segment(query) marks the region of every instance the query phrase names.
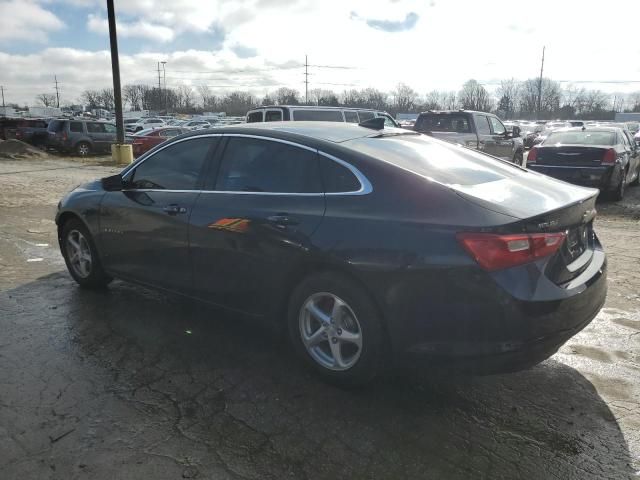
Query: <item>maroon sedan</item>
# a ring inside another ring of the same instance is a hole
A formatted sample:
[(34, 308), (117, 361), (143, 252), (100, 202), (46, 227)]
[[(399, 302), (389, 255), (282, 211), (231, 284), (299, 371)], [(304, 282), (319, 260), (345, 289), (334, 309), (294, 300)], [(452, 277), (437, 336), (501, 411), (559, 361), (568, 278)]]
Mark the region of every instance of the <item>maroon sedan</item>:
[(168, 127), (162, 128), (144, 130), (133, 136), (132, 146), (134, 158), (139, 156), (168, 139), (189, 131), (190, 130), (178, 127)]

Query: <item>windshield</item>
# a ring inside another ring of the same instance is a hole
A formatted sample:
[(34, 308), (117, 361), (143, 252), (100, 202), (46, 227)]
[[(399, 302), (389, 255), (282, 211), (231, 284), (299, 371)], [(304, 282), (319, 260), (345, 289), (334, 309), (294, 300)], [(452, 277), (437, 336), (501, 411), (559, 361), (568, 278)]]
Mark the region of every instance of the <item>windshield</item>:
[(545, 145), (554, 144), (589, 145), (615, 145), (616, 133), (608, 131), (564, 131), (562, 132), (555, 132), (551, 133), (545, 142)]

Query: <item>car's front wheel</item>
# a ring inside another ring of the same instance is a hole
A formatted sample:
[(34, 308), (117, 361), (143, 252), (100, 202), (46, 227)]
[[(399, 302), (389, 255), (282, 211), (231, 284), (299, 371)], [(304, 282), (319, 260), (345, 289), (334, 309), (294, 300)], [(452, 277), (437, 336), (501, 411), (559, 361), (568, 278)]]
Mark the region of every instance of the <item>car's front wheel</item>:
[(91, 147), (89, 143), (85, 142), (79, 142), (76, 146), (75, 148), (77, 155), (84, 157), (88, 156), (91, 152)]
[(517, 151), (514, 156), (513, 159), (513, 163), (520, 166), (525, 166), (524, 163), (524, 156), (522, 151)]
[(298, 355), (302, 358), (326, 380), (344, 386), (353, 386), (365, 384), (374, 378), (382, 366), (384, 332), (379, 314), (373, 303), (367, 294), (359, 285), (342, 275), (331, 273), (319, 273), (308, 277), (302, 281), (292, 294), (289, 305), (288, 320), (290, 338)]
[(106, 286), (112, 280), (104, 271), (100, 262), (95, 245), (88, 230), (80, 220), (76, 219), (70, 219), (63, 226), (61, 234), (61, 248), (64, 259), (69, 272), (76, 282), (81, 286), (91, 288), (98, 288)]

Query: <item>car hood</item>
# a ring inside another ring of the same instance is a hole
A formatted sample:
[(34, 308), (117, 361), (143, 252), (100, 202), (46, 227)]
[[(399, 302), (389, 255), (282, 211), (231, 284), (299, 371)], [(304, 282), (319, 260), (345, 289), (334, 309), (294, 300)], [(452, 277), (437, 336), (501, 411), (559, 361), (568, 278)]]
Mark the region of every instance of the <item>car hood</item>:
[(447, 185), (463, 198), (487, 209), (521, 219), (529, 218), (560, 209), (572, 204), (579, 203), (598, 194), (598, 190), (573, 185), (526, 169), (522, 174), (506, 177), (496, 181), (471, 185)]

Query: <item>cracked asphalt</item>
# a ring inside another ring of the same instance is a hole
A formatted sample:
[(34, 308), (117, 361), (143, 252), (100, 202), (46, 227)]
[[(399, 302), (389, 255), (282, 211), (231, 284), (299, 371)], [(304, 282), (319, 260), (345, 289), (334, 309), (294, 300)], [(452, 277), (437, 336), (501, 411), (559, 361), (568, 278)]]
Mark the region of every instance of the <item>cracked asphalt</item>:
[(484, 377), (437, 378), (426, 375), (388, 376), (363, 391), (345, 391), (326, 385), (301, 366), (284, 343), (242, 318), (116, 280), (105, 292), (79, 290), (67, 273), (57, 247), (53, 217), (58, 198), (80, 182), (117, 171), (97, 158), (85, 163), (65, 159), (0, 161), (0, 478), (5, 479), (386, 479), (623, 479), (640, 477), (640, 188), (630, 188), (624, 203), (600, 203), (596, 229), (609, 255), (609, 296), (604, 309), (592, 323), (549, 360), (526, 372)]

